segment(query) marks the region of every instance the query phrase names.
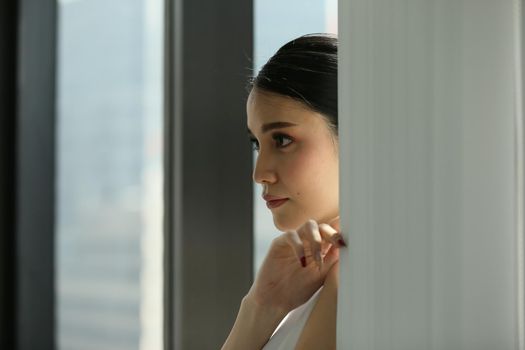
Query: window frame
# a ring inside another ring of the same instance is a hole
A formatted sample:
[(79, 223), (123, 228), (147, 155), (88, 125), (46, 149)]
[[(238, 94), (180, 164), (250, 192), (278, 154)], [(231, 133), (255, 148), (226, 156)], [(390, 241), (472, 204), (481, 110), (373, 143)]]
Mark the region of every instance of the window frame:
[(253, 280), (253, 226), (252, 151), (246, 135), (244, 102), (247, 96), (246, 83), (249, 76), (253, 53), (253, 3), (240, 0), (224, 2), (212, 0), (195, 1), (167, 0), (165, 4), (166, 12), (165, 81), (165, 213), (165, 349), (191, 349), (220, 348), (233, 325), (241, 299), (247, 292)]
[(55, 349), (54, 236), (55, 224), (55, 99), (56, 29), (57, 3), (53, 0), (2, 1), (0, 20), (2, 29), (0, 39), (3, 54), (0, 60), (1, 96), (1, 129), (2, 151), (0, 157), (1, 176), (0, 187), (2, 194), (0, 217), (1, 236), (0, 241), (1, 258), (0, 265), (0, 302), (1, 318), (0, 343), (2, 348), (21, 349)]

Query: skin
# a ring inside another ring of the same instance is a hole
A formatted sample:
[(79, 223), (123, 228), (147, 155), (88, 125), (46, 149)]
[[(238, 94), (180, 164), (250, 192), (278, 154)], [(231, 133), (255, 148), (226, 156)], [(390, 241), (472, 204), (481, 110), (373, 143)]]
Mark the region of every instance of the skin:
[[(261, 349), (268, 340), (277, 326), (287, 313), (306, 302), (320, 287), (325, 285), (299, 339), (296, 349), (335, 349), (335, 329), (337, 290), (338, 249), (345, 246), (339, 231), (338, 185), (338, 144), (324, 117), (304, 104), (291, 98), (254, 89), (247, 100), (247, 125), (258, 153), (253, 175), (254, 181), (261, 185), (263, 193), (288, 199), (284, 204), (271, 210), (275, 226), (283, 232), (274, 239), (251, 288), (243, 300), (234, 326), (222, 349)], [(264, 132), (263, 126), (276, 122), (295, 124), (291, 126), (284, 126)], [(300, 262), (303, 257), (305, 266)]]
[[(256, 145), (259, 149), (253, 176), (254, 181), (262, 185), (263, 193), (289, 198), (288, 202), (272, 211), (275, 226), (281, 231), (294, 230), (310, 218), (320, 223), (325, 223), (338, 216), (338, 154), (337, 143), (323, 116), (319, 113), (313, 111), (304, 104), (286, 96), (254, 90), (249, 96), (247, 103), (247, 124)], [(263, 124), (281, 121), (292, 123), (297, 126), (276, 129), (262, 133), (261, 128)]]

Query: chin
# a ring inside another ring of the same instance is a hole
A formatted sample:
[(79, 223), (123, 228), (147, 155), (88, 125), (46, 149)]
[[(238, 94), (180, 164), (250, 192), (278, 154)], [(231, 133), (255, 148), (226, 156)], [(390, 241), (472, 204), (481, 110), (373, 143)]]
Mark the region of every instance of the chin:
[(274, 225), (278, 231), (285, 232), (290, 230), (291, 229), (287, 226), (280, 225), (278, 222), (277, 224), (274, 220)]
[(281, 218), (274, 216), (273, 219), (274, 225), (279, 231), (284, 232), (298, 229), (301, 225), (303, 223), (294, 223), (290, 220), (286, 220), (285, 218)]

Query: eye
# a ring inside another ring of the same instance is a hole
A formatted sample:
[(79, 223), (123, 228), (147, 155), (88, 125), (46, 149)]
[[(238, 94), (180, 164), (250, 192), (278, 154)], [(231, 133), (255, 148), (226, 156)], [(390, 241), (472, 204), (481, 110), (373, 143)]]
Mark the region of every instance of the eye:
[(277, 145), (279, 148), (283, 148), (287, 146), (293, 142), (292, 138), (284, 134), (278, 133), (272, 135), (272, 138), (276, 141)]
[(252, 138), (250, 138), (250, 141), (252, 145), (252, 149), (256, 151), (260, 150), (259, 149), (259, 144), (257, 140), (258, 139)]

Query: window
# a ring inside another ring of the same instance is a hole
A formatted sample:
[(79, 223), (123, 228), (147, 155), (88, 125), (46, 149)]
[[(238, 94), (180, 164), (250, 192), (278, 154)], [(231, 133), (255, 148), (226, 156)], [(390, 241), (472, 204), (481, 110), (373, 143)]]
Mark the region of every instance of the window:
[(57, 343), (60, 350), (105, 349), (162, 350), (163, 313), (162, 304), (162, 217), (163, 213), (162, 192), (162, 84), (163, 2), (159, 0), (60, 0), (59, 5), (57, 104), (57, 186), (56, 251)]

